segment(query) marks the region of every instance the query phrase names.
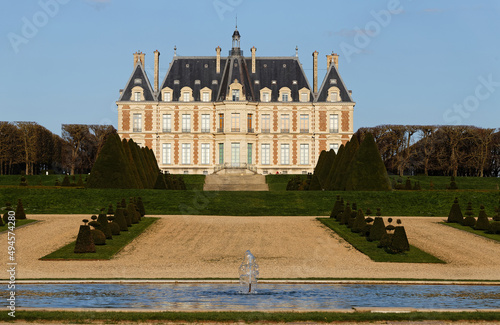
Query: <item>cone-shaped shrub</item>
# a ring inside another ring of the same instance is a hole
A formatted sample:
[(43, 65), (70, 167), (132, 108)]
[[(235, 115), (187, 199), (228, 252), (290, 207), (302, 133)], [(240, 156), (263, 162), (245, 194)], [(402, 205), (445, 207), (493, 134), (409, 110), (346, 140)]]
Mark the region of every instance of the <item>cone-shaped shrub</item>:
[(20, 199), (18, 199), (18, 201), (16, 209), (16, 213), (15, 217), (17, 220), (26, 219), (26, 215), (24, 210), (22, 200)]
[(330, 215), (330, 218), (336, 218), (336, 217), (339, 212), (341, 203), (339, 194), (338, 196), (337, 194), (337, 198), (334, 205)]
[(488, 230), (490, 226), (489, 220), (487, 215), (485, 211), (485, 207), (482, 205), (481, 205), (479, 214), (478, 218), (474, 227), (477, 230)]
[(120, 234), (120, 225), (115, 221), (115, 217), (113, 216), (109, 216), (107, 217), (110, 222), (109, 223), (109, 227), (113, 236), (121, 235)]
[(450, 210), (447, 221), (449, 223), (457, 223), (462, 224), (463, 220), (463, 215), (460, 208), (458, 201), (458, 197), (457, 199), (456, 196), (453, 204)]
[(351, 216), (351, 208), (349, 202), (347, 202), (344, 211), (343, 211), (340, 223), (345, 225), (348, 224), (349, 220)]
[(118, 207), (115, 211), (114, 218), (115, 216), (114, 222), (118, 223), (119, 227), (120, 227), (120, 231), (128, 231), (127, 222), (127, 220), (124, 214), (124, 210), (125, 211), (119, 204), (119, 209)]
[(400, 253), (411, 250), (409, 244), (405, 230), (403, 226), (396, 226), (394, 232), (392, 236), (391, 244), (388, 247), (388, 252), (393, 253)]
[(316, 191), (322, 190), (321, 181), (319, 176), (323, 168), (327, 168), (326, 164), (326, 160), (327, 152), (325, 150), (321, 151), (321, 152), (314, 170), (309, 190)]
[(164, 190), (167, 189), (167, 185), (165, 181), (164, 175), (162, 173), (158, 173), (157, 178), (156, 176), (156, 181), (154, 185), (154, 189)]
[(381, 240), (382, 236), (388, 233), (386, 231), (384, 222), (382, 217), (376, 217), (374, 221), (373, 225), (370, 230), (370, 232), (368, 238), (369, 241), (377, 241)]
[(140, 213), (141, 217), (144, 217), (146, 214), (145, 208), (141, 197), (137, 197), (137, 207)]
[(114, 214), (113, 205), (110, 203), (108, 207), (107, 213), (108, 215), (112, 215)]
[(387, 191), (391, 190), (391, 183), (384, 164), (372, 134), (367, 133), (363, 141), (354, 156), (347, 172), (347, 179), (345, 187), (346, 190), (365, 191)]
[(98, 217), (97, 222), (99, 222), (100, 226), (100, 228), (99, 228), (104, 234), (107, 240), (108, 239), (112, 239), (112, 232), (110, 226), (109, 228), (109, 223), (106, 214), (104, 213), (104, 209), (102, 209), (101, 212)]
[[(96, 250), (90, 226), (86, 225), (81, 225), (78, 234), (75, 245), (74, 253), (94, 253), (97, 251)], [(83, 221), (87, 221), (89, 220), (85, 220)]]
[(463, 221), (463, 225), (466, 226), (474, 227), (476, 223), (476, 219), (473, 216), (472, 206), (471, 202), (468, 202), (467, 208), (465, 213), (466, 215), (466, 216)]
[(410, 181), (409, 176), (406, 180), (405, 185), (405, 190), (412, 190), (411, 179)]
[(457, 183), (456, 185), (455, 177), (453, 176), (451, 176), (450, 183), (448, 187), (447, 188), (447, 189), (452, 190), (457, 190), (458, 188)]
[(393, 234), (392, 234), (387, 233), (383, 234), (381, 238), (377, 247), (381, 248), (385, 248), (390, 246), (392, 242), (392, 238)]
[(340, 200), (340, 206), (338, 211), (335, 216), (335, 219), (339, 222), (341, 221), (342, 215), (344, 211), (345, 207), (344, 206), (344, 201), (342, 197)]
[(335, 157), (326, 177), (323, 187), (326, 190), (331, 190), (333, 189), (333, 185), (336, 175), (338, 171), (338, 166), (339, 166), (343, 156), (345, 150), (345, 146), (342, 144), (339, 149)]
[(61, 185), (64, 186), (70, 186), (71, 184), (70, 185), (70, 180), (68, 175), (65, 175), (64, 177)]
[(352, 228), (352, 232), (357, 233), (363, 233), (367, 225), (362, 209), (358, 209), (356, 218), (354, 220)]
[(82, 178), (82, 175), (80, 174), (78, 179), (76, 183), (76, 186), (79, 187), (84, 187), (85, 185)]
[(132, 198), (130, 198), (130, 201), (128, 205), (127, 206), (127, 218), (129, 215), (131, 219), (131, 223), (134, 224), (138, 223), (139, 221), (137, 214), (137, 209), (134, 203)]
[(354, 223), (354, 221), (357, 216), (357, 205), (356, 203), (352, 203), (351, 208), (351, 215), (347, 222), (347, 226), (348, 228), (352, 228)]
[(334, 180), (332, 190), (347, 190), (347, 183), (351, 181), (352, 174), (351, 170), (353, 162), (355, 158), (356, 153), (359, 147), (359, 143), (357, 137), (353, 136), (349, 142), (348, 142), (344, 151), (343, 158), (339, 163), (338, 169), (339, 169), (336, 173)]

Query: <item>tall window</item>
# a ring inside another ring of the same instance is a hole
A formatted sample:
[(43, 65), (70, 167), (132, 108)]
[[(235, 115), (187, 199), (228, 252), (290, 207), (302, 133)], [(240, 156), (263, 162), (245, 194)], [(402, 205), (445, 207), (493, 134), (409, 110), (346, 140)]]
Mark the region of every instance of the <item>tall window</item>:
[(309, 144), (300, 144), (300, 164), (303, 165), (308, 165), (309, 163)]
[(183, 101), (185, 102), (189, 102), (190, 100), (190, 93), (188, 92), (183, 92)]
[(248, 114), (247, 117), (247, 132), (252, 133), (254, 132), (253, 127), (253, 116), (252, 114)]
[(184, 164), (190, 164), (191, 162), (191, 145), (188, 143), (183, 143), (181, 147), (181, 163)]
[(338, 133), (338, 114), (330, 114), (329, 121), (330, 127), (329, 125), (330, 131), (330, 133)]
[(281, 133), (289, 133), (290, 131), (290, 115), (288, 114), (282, 114), (281, 117)]
[(165, 92), (163, 95), (163, 101), (170, 102), (171, 100), (171, 93), (169, 92)]
[(209, 92), (203, 92), (202, 95), (202, 101), (205, 102), (209, 102), (210, 99)]
[(264, 133), (269, 133), (270, 131), (270, 114), (263, 114), (261, 123), (262, 121), (261, 132)]
[(269, 102), (270, 100), (270, 94), (267, 92), (263, 92), (262, 95), (262, 102)]
[(338, 153), (339, 148), (339, 144), (337, 143), (333, 143), (329, 145), (330, 149), (330, 150), (334, 150), (336, 154), (337, 153)]
[(238, 113), (232, 113), (231, 116), (231, 131), (234, 132), (239, 132), (240, 130), (240, 114)]
[(338, 100), (338, 93), (336, 92), (332, 92), (331, 95), (331, 102), (337, 102)]
[(301, 114), (300, 117), (300, 133), (309, 133), (309, 115), (305, 114)]
[(191, 132), (191, 125), (190, 120), (191, 122), (191, 118), (190, 114), (183, 114), (182, 117), (182, 132)]
[(287, 93), (283, 93), (282, 96), (282, 102), (288, 102), (289, 100), (289, 94)]
[(201, 164), (204, 165), (208, 165), (210, 160), (210, 144), (206, 143), (202, 143), (201, 146)]
[(219, 114), (219, 123), (217, 132), (220, 132), (218, 133), (224, 132), (224, 114)]
[(290, 149), (289, 151), (290, 145), (288, 144), (281, 144), (281, 164), (284, 165), (289, 165), (290, 163)]
[(142, 132), (142, 114), (140, 113), (134, 113), (133, 116), (133, 132)]
[(164, 143), (162, 146), (162, 163), (165, 164), (171, 164), (171, 144), (169, 143)]
[(252, 143), (248, 143), (247, 146), (247, 164), (250, 165), (252, 164), (252, 157), (253, 145)]
[(237, 90), (233, 89), (232, 92), (232, 100), (235, 101), (239, 101), (240, 99), (240, 90)]
[(219, 143), (219, 164), (224, 164), (224, 145), (223, 143)]
[(171, 132), (171, 114), (163, 114), (162, 121), (162, 131), (165, 132)]
[(308, 100), (308, 94), (306, 93), (301, 93), (300, 100), (302, 102), (307, 102)]
[(269, 165), (270, 163), (270, 144), (262, 144), (261, 147), (261, 161), (262, 165)]
[(209, 133), (210, 131), (210, 115), (208, 114), (202, 114), (201, 117), (201, 132), (204, 133)]
[(139, 92), (134, 92), (134, 100), (136, 101), (140, 101), (141, 99), (141, 93)]

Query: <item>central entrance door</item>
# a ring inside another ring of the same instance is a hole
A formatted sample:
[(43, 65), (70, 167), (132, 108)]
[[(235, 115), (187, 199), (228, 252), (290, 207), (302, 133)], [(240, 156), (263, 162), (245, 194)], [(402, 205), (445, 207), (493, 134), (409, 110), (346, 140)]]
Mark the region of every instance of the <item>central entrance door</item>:
[(231, 143), (231, 166), (234, 167), (239, 167), (240, 165), (240, 143)]

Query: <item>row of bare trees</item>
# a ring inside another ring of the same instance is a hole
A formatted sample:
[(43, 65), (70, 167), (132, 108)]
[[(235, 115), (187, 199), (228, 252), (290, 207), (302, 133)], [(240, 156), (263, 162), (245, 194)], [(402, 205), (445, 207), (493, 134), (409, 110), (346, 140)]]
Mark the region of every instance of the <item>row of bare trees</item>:
[(389, 172), (403, 176), (405, 174), (445, 175), (462, 176), (491, 176), (496, 177), (500, 176), (500, 129), (482, 128), (471, 126), (462, 126), (406, 125), (380, 125), (380, 126), (358, 129), (358, 135), (362, 137), (367, 132), (373, 133), (384, 162)]
[(62, 136), (57, 135), (35, 122), (0, 122), (0, 175), (24, 173), (30, 175), (44, 173), (48, 171), (75, 174), (75, 172), (84, 173), (89, 172), (107, 136), (116, 131), (112, 125), (96, 125), (68, 124), (62, 125)]

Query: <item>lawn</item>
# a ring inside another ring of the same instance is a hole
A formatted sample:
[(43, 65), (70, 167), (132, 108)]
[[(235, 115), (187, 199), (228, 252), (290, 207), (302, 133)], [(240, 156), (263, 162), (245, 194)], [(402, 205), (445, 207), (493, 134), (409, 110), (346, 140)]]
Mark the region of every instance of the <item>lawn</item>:
[[(28, 219), (21, 219), (15, 221), (15, 226), (14, 230), (15, 232), (15, 228), (19, 228), (19, 227), (36, 221), (38, 220)], [(8, 230), (8, 226), (9, 227), (7, 223), (6, 223), (2, 226), (0, 226), (0, 233)]]
[(367, 238), (357, 233), (353, 233), (346, 225), (342, 225), (334, 219), (330, 218), (319, 218), (318, 220), (338, 234), (341, 237), (348, 242), (358, 250), (369, 257), (371, 259), (376, 262), (388, 262), (411, 263), (445, 263), (445, 262), (411, 245), (409, 251), (401, 254), (389, 254), (384, 249), (377, 247), (378, 242), (371, 242), (365, 239)]
[(468, 232), (490, 239), (500, 242), (500, 234), (491, 234), (486, 232), (482, 230), (477, 230), (470, 227), (461, 225), (462, 224), (452, 223), (442, 222), (441, 224), (455, 228), (461, 230)]
[(88, 253), (76, 254), (73, 252), (75, 247), (75, 241), (74, 241), (47, 255), (41, 258), (43, 260), (89, 260), (87, 259), (94, 260), (98, 259), (109, 260), (129, 243), (155, 222), (159, 218), (145, 217), (138, 224), (134, 224), (128, 228), (128, 231), (122, 231), (120, 235), (116, 235), (110, 240), (106, 240), (106, 245), (96, 245), (96, 253)]

